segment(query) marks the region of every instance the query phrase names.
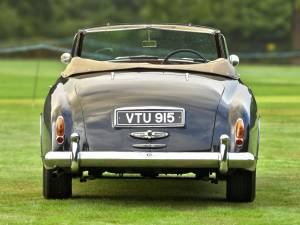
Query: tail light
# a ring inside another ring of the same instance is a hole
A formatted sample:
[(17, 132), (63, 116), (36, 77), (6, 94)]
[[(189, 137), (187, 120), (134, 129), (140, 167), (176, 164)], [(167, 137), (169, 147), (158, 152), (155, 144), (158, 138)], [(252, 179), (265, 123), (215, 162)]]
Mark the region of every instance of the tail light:
[(58, 144), (63, 144), (64, 142), (64, 137), (65, 127), (64, 120), (62, 116), (59, 116), (56, 121), (56, 140)]
[(244, 141), (244, 131), (245, 133), (244, 123), (242, 119), (240, 118), (236, 121), (235, 128), (235, 142), (238, 147), (241, 147), (243, 145)]

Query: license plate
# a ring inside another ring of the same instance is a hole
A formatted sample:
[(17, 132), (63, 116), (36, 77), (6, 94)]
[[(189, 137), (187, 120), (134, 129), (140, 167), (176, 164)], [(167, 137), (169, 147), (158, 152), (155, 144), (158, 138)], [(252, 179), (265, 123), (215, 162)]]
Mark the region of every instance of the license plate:
[(114, 126), (117, 127), (184, 127), (185, 123), (185, 111), (183, 108), (171, 107), (126, 107), (122, 108), (115, 109), (114, 116)]

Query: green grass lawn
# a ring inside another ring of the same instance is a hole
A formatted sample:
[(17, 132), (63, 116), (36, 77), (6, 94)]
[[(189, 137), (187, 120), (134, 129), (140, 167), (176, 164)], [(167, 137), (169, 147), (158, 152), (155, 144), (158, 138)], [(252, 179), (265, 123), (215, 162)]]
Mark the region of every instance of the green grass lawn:
[(262, 116), (260, 157), (257, 172), (257, 197), (254, 203), (228, 203), (224, 200), (225, 194), (225, 186), (223, 182), (217, 185), (193, 180), (96, 180), (81, 183), (77, 180), (73, 181), (73, 187), (74, 198), (69, 200), (44, 200), (42, 196), (42, 164), (40, 159), (39, 140), (39, 116), (42, 106), (42, 99), (63, 68), (63, 64), (53, 61), (39, 61), (40, 73), (36, 95), (36, 101), (32, 102), (34, 76), (38, 62), (31, 60), (0, 60), (0, 214), (0, 224), (156, 224), (211, 224), (300, 224), (300, 87), (300, 67), (284, 66), (240, 66), (239, 70), (243, 81), (251, 87), (257, 97), (261, 116)]

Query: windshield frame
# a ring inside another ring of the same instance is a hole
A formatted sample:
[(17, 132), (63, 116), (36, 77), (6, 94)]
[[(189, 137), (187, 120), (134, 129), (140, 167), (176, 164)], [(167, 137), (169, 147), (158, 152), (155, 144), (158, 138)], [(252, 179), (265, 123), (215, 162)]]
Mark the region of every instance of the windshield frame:
[(212, 28), (203, 27), (199, 26), (183, 25), (149, 25), (145, 24), (143, 25), (122, 25), (108, 26), (92, 28), (84, 29), (78, 31), (74, 38), (74, 40), (71, 53), (72, 57), (81, 57), (81, 55), (83, 43), (84, 38), (87, 33), (104, 32), (108, 32), (118, 30), (135, 30), (149, 28), (153, 28), (161, 30), (171, 30), (189, 32), (208, 33), (214, 35), (216, 44), (218, 58), (228, 58), (227, 51), (226, 53), (227, 47), (223, 45), (222, 37), (223, 35), (220, 31)]

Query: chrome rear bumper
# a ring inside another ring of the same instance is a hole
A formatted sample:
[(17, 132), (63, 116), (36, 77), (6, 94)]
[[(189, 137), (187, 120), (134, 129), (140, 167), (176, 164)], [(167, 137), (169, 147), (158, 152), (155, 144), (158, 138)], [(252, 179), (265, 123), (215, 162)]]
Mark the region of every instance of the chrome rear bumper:
[[(121, 152), (104, 152), (78, 152), (77, 159), (78, 167), (123, 167), (128, 168), (132, 167), (151, 168), (220, 168), (222, 160), (220, 153), (204, 153), (200, 152), (196, 153), (184, 152)], [(227, 163), (229, 169), (232, 168), (238, 168), (252, 170), (255, 168), (256, 161), (254, 155), (250, 153), (228, 153)], [(72, 159), (72, 152), (48, 152), (44, 159), (44, 165), (49, 168), (60, 167), (64, 167), (71, 168), (73, 160)], [(228, 171), (224, 171), (225, 174)]]
[(77, 133), (73, 133), (71, 136), (72, 147), (72, 151), (66, 152), (51, 151), (46, 154), (43, 160), (45, 168), (53, 168), (57, 167), (66, 168), (70, 168), (73, 172), (77, 172), (79, 168), (86, 167), (113, 168), (194, 168), (215, 168), (219, 170), (221, 174), (226, 174), (229, 169), (234, 169), (236, 168), (254, 171), (256, 166), (256, 160), (253, 154), (247, 152), (239, 153), (232, 153), (228, 152), (229, 146), (229, 138), (226, 134), (220, 137), (220, 152), (129, 152), (107, 151), (102, 151), (94, 152), (90, 151), (80, 152), (78, 146), (79, 137)]

